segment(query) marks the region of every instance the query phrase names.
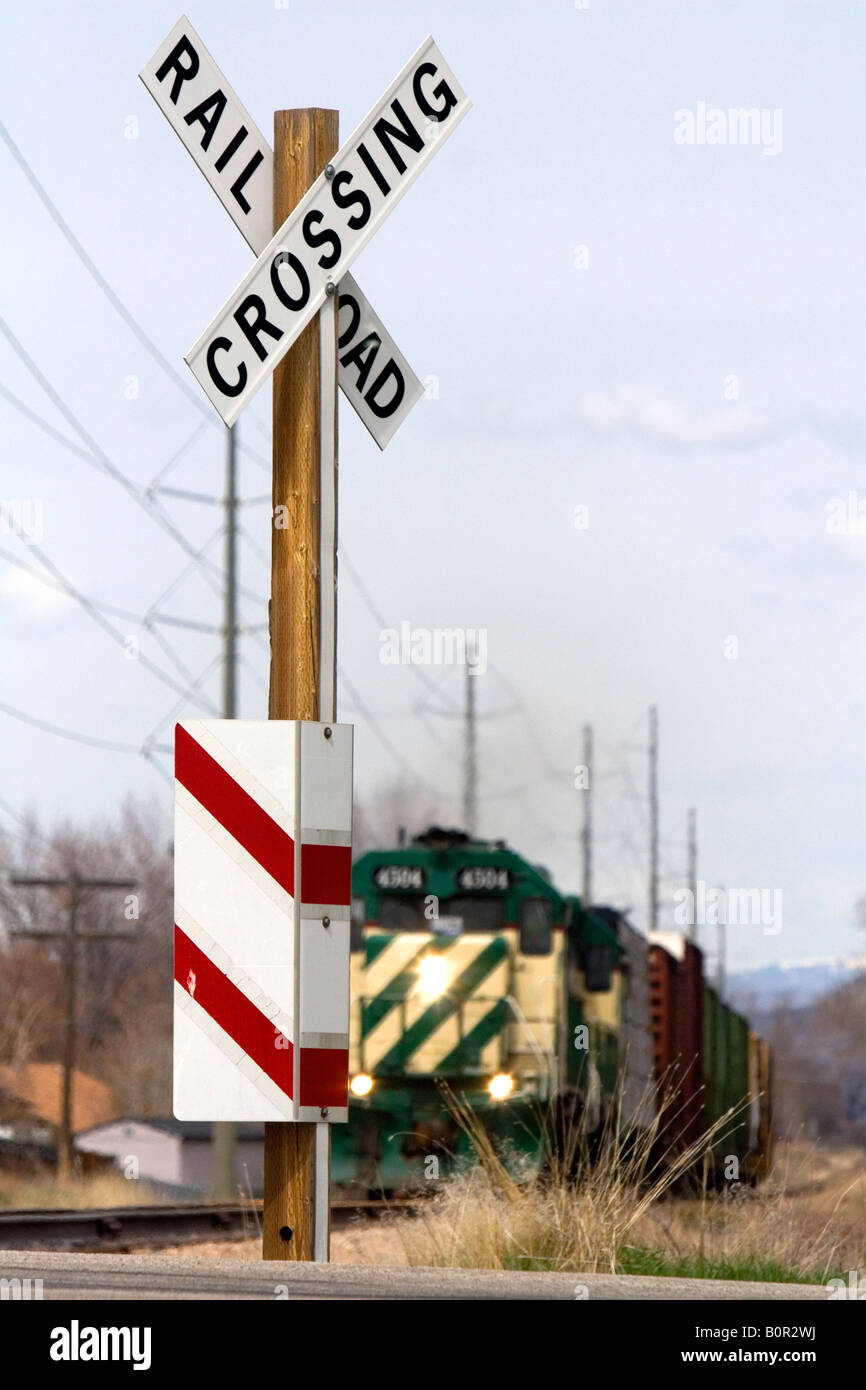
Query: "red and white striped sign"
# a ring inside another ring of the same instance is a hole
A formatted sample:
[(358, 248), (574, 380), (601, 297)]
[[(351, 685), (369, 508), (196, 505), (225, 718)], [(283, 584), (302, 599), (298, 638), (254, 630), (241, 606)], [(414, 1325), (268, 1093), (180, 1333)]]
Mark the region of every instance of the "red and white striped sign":
[(174, 1113), (184, 1120), (346, 1120), (348, 1111), (349, 925), (351, 893), (352, 726), (291, 721), (187, 720), (175, 726), (175, 854)]

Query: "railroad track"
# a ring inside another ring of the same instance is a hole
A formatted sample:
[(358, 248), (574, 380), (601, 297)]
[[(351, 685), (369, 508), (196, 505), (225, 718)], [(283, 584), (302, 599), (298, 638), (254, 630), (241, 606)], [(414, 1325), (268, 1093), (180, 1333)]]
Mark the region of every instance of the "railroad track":
[[(0, 1249), (123, 1252), (139, 1247), (157, 1247), (208, 1241), (230, 1241), (257, 1236), (261, 1228), (261, 1203), (245, 1202), (232, 1204), (174, 1204), (86, 1209), (0, 1209)], [(360, 1217), (376, 1218), (391, 1212), (413, 1210), (418, 1204), (402, 1198), (392, 1201), (365, 1200), (334, 1202), (331, 1209), (332, 1227), (338, 1228)]]

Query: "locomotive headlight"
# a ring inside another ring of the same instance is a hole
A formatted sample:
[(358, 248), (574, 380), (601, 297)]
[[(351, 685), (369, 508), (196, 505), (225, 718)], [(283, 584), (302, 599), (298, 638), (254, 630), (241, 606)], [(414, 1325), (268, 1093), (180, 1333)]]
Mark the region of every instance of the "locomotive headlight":
[(448, 985), (448, 971), (446, 959), (436, 955), (431, 955), (423, 958), (419, 965), (419, 992), (428, 999), (437, 999), (445, 993)]
[(488, 1088), (489, 1093), (493, 1099), (502, 1100), (506, 1098), (511, 1093), (514, 1084), (513, 1079), (510, 1075), (501, 1073), (494, 1076), (489, 1083)]
[(373, 1079), (368, 1075), (362, 1073), (355, 1076), (350, 1083), (350, 1089), (353, 1095), (357, 1097), (363, 1097), (369, 1094), (373, 1088)]

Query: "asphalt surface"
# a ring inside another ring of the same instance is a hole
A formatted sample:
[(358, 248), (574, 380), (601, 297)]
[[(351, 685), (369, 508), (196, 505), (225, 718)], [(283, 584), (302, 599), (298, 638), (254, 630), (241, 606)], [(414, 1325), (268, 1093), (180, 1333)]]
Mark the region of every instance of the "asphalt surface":
[(571, 1301), (587, 1297), (592, 1301), (651, 1300), (696, 1300), (704, 1302), (757, 1299), (762, 1301), (827, 1300), (829, 1294), (822, 1286), (624, 1276), (418, 1268), (282, 1262), (261, 1262), (160, 1255), (127, 1255), (1, 1251), (0, 1279), (41, 1279), (43, 1301), (94, 1300), (299, 1300), (467, 1300)]

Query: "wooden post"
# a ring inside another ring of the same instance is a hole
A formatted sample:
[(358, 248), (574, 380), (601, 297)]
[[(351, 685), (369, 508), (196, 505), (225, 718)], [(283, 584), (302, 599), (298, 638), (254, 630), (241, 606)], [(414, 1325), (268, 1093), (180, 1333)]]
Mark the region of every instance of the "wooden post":
[(72, 878), (69, 889), (67, 938), (65, 942), (65, 995), (66, 1023), (62, 1091), (62, 1104), (60, 1142), (58, 1146), (58, 1176), (61, 1181), (68, 1181), (73, 1175), (74, 1152), (73, 1145), (74, 1126), (73, 1111), (73, 1094), (76, 1046), (77, 1004), (77, 939), (79, 900), (77, 886)]
[[(269, 617), (271, 650), (268, 718), (310, 720), (335, 718), (333, 653), (336, 645), (333, 618), (334, 593), (321, 593), (321, 576), (335, 574), (335, 556), (321, 554), (323, 473), (336, 494), (336, 394), (323, 379), (321, 352), (323, 332), (326, 352), (332, 342), (336, 380), (335, 298), (307, 327), (274, 372), (273, 384), (273, 494), (271, 594)], [(265, 1124), (263, 1259), (311, 1260), (322, 1253), (314, 1250), (316, 1123), (270, 1123)], [(275, 112), (274, 231), (278, 229), (338, 149), (338, 112), (316, 108)], [(327, 531), (326, 545), (336, 551), (336, 521)], [(333, 407), (333, 432), (328, 418), (323, 421), (323, 401), (328, 414)]]

